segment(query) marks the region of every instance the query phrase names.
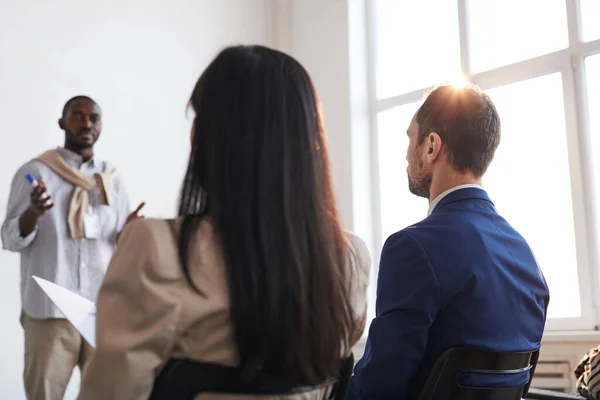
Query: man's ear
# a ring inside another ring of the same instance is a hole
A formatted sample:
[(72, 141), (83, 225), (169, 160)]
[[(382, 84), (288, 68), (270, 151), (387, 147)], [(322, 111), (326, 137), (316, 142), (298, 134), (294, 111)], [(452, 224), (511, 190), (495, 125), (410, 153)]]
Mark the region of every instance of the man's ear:
[(431, 132), (427, 139), (426, 143), (428, 147), (427, 148), (427, 157), (429, 162), (432, 163), (440, 156), (442, 148), (442, 141), (440, 135), (435, 132)]
[(61, 118), (58, 120), (58, 124), (61, 130), (65, 130), (64, 126), (64, 122), (63, 118)]

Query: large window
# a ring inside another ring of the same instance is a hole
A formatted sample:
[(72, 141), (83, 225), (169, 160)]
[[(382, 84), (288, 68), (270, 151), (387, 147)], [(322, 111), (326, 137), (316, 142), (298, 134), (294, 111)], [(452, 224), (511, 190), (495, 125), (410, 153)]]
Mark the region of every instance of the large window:
[(372, 97), (373, 152), (378, 163), (372, 185), (380, 202), (373, 208), (376, 231), (375, 245), (380, 249), (386, 236), (426, 217), (427, 202), (411, 195), (408, 190), (405, 155), (407, 146), (406, 129), (425, 94), (436, 85), (461, 79), (470, 81), (488, 92), (498, 109), (502, 124), (502, 140), (494, 160), (483, 182), (500, 213), (528, 240), (545, 275), (551, 290), (548, 330), (592, 330), (600, 324), (595, 305), (600, 299), (600, 233), (598, 224), (600, 197), (600, 23), (600, 0), (365, 0), (369, 6)]

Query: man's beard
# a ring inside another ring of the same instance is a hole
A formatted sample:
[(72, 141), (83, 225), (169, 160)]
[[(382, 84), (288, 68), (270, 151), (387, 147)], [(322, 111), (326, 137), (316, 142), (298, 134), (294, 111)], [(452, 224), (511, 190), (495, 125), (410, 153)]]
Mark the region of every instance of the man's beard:
[[(431, 175), (425, 174), (426, 173), (417, 174), (414, 176), (407, 172), (409, 185), (409, 189), (411, 193), (417, 196), (422, 197), (429, 199), (430, 197), (430, 191), (432, 180)], [(422, 171), (423, 166), (423, 162), (417, 162), (412, 165), (417, 164), (417, 170)]]
[(411, 193), (417, 196), (429, 199), (430, 195), (431, 179), (430, 177), (424, 177), (419, 180), (414, 180), (409, 177), (409, 189)]
[(92, 130), (88, 130), (94, 137), (93, 141), (89, 142), (78, 141), (78, 135), (85, 130), (80, 130), (79, 132), (75, 133), (71, 131), (66, 131), (66, 141), (69, 146), (75, 149), (82, 150), (86, 150), (92, 148), (95, 144), (98, 138), (98, 134), (94, 134)]

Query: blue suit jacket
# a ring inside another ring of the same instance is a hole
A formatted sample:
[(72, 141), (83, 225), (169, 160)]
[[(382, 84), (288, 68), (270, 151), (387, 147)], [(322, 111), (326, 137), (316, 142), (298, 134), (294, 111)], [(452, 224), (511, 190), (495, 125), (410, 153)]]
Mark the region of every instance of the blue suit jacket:
[[(385, 243), (381, 258), (377, 291), (376, 316), (371, 325), (365, 353), (357, 365), (351, 382), (349, 399), (375, 399), (416, 400), (434, 363), (444, 350), (454, 347), (471, 347), (495, 351), (529, 351), (539, 347), (544, 328), (549, 293), (545, 280), (527, 243), (497, 212), (485, 191), (477, 188), (467, 188), (452, 192), (442, 199), (428, 218), (391, 236)], [(496, 384), (512, 386), (510, 382)], [(479, 376), (482, 384), (487, 378)], [(466, 384), (478, 384), (472, 381)]]

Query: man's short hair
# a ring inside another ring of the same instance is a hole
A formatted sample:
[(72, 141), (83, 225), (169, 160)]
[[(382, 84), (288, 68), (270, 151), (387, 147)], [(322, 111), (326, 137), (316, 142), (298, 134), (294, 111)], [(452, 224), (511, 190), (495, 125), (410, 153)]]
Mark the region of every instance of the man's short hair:
[(73, 103), (80, 100), (84, 100), (89, 101), (95, 104), (97, 104), (93, 99), (87, 96), (83, 95), (78, 95), (68, 100), (65, 104), (63, 108), (62, 115), (63, 118), (65, 118), (67, 113), (69, 109)]
[(500, 120), (495, 106), (489, 96), (473, 85), (458, 87), (450, 85), (443, 85), (435, 88), (430, 92), (425, 101), (416, 114), (416, 121), (419, 125), (418, 145), (422, 144), (430, 133), (435, 132), (440, 136), (447, 149), (448, 160), (458, 172), (464, 173), (469, 171), (477, 177), (483, 176), (490, 164), (500, 141)]

